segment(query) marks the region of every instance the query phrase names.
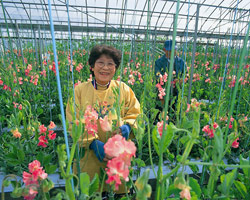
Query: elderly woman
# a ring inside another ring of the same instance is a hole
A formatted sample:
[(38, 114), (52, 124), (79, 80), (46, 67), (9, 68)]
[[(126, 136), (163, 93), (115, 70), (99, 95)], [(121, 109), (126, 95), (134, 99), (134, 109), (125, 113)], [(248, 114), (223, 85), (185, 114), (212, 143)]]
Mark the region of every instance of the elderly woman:
[[(82, 83), (75, 87), (75, 102), (77, 110), (76, 113), (78, 120), (80, 111), (84, 112), (89, 104), (97, 111), (99, 116), (108, 113), (109, 119), (114, 121), (117, 120), (117, 115), (110, 112), (117, 98), (114, 92), (114, 88), (120, 90), (119, 97), (120, 114), (121, 122), (117, 132), (127, 139), (129, 138), (131, 129), (135, 122), (136, 117), (140, 114), (140, 105), (131, 88), (124, 83), (112, 79), (120, 64), (121, 60), (121, 52), (113, 47), (105, 45), (98, 45), (92, 48), (88, 61), (94, 80), (92, 81)], [(105, 169), (107, 162), (111, 158), (104, 153), (104, 144), (108, 141), (107, 133), (102, 130), (98, 119), (97, 123), (98, 125), (98, 132), (92, 135), (83, 133), (83, 136), (79, 142), (80, 147), (89, 148), (89, 152), (84, 154), (86, 155), (80, 160), (81, 172), (87, 172), (92, 180), (95, 174), (95, 173), (100, 174), (100, 170), (101, 168)], [(68, 121), (72, 122), (72, 114), (68, 103), (66, 110), (66, 116)], [(124, 193), (124, 189), (118, 192), (116, 193)]]

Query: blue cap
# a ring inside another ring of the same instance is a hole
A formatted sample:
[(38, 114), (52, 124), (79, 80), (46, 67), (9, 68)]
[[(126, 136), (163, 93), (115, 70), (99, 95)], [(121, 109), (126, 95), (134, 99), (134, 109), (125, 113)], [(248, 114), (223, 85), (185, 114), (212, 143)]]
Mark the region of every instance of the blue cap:
[[(165, 50), (170, 51), (172, 48), (172, 40), (166, 40), (164, 44), (164, 46)], [(175, 46), (175, 49), (177, 49), (177, 46)]]

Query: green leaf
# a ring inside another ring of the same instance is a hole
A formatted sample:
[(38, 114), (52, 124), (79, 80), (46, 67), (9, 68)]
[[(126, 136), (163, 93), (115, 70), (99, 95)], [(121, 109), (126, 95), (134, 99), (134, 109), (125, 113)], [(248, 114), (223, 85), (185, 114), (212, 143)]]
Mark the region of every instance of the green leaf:
[(8, 158), (13, 159), (17, 159), (17, 154), (13, 153), (10, 153), (6, 155), (7, 160)]
[[(243, 155), (240, 155), (240, 165), (250, 165), (250, 160), (245, 159), (241, 156)], [(243, 172), (246, 177), (250, 178), (250, 168), (243, 168)]]
[(81, 192), (82, 194), (89, 195), (90, 181), (89, 175), (85, 172), (83, 173), (81, 173), (80, 176), (80, 186)]
[(198, 173), (199, 169), (197, 165), (189, 165), (190, 169), (194, 172), (194, 174)]
[(52, 160), (52, 155), (49, 154), (49, 155), (44, 156), (43, 165), (47, 165), (50, 164), (51, 158)]
[(196, 194), (198, 198), (201, 196), (201, 189), (199, 184), (197, 180), (193, 178), (189, 178), (189, 185)]
[(188, 136), (184, 136), (180, 138), (180, 142), (183, 144), (186, 144), (190, 139), (190, 137)]
[(42, 108), (38, 108), (37, 110), (37, 114), (38, 116), (42, 114), (43, 113), (43, 109)]
[(167, 198), (168, 197), (172, 195), (176, 196), (174, 197), (179, 197), (179, 194), (181, 190), (175, 187), (173, 183), (172, 185), (169, 186), (168, 190), (166, 196), (167, 194)]
[(46, 173), (51, 174), (55, 173), (56, 169), (57, 169), (57, 165), (53, 165), (47, 164), (49, 165), (45, 165), (45, 169)]
[(18, 149), (17, 152), (18, 158), (20, 161), (24, 161), (25, 155), (24, 151), (22, 149)]
[(3, 181), (2, 186), (3, 187), (8, 187), (11, 183), (11, 181), (7, 179)]
[(222, 193), (223, 194), (227, 196), (230, 193), (232, 184), (233, 184), (236, 177), (236, 173), (237, 171), (235, 168), (233, 171), (226, 174), (227, 175), (223, 174), (221, 177), (221, 179), (220, 177), (222, 183), (220, 188)]
[(95, 175), (90, 184), (89, 191), (89, 196), (90, 196), (99, 189), (99, 178), (98, 174), (95, 174)]
[(148, 169), (146, 169), (144, 173), (136, 180), (135, 185), (137, 188), (136, 200), (137, 199), (144, 200), (147, 200), (151, 195), (152, 189), (150, 185), (148, 184), (149, 174), (150, 170)]
[(220, 129), (218, 128), (217, 128), (214, 135), (214, 146), (213, 151), (212, 158), (215, 163), (219, 163), (221, 160), (223, 153), (224, 150), (223, 135)]
[(37, 160), (40, 161), (41, 165), (43, 165), (44, 153), (43, 152), (39, 152), (36, 157)]
[(174, 135), (174, 128), (176, 131), (176, 127), (171, 123), (167, 126), (166, 135), (164, 139), (163, 148), (163, 150), (166, 150), (167, 148), (171, 143), (173, 139)]
[(139, 168), (141, 167), (145, 167), (146, 166), (144, 161), (139, 158), (138, 158), (134, 159), (134, 160)]
[(245, 198), (246, 200), (247, 190), (247, 189), (245, 185), (239, 181), (234, 181), (234, 184), (237, 189), (244, 200)]
[(156, 127), (155, 127), (152, 132), (152, 139), (154, 147), (158, 155), (159, 155), (159, 145), (158, 147), (159, 143), (159, 140), (157, 136), (158, 132)]

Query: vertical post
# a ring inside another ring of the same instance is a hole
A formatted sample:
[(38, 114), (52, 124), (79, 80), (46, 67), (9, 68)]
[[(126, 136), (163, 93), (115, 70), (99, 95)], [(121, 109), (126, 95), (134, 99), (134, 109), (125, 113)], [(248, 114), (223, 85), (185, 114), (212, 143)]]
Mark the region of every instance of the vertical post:
[(40, 25), (38, 25), (38, 32), (39, 40), (38, 38), (39, 42), (38, 44), (39, 50), (39, 59), (40, 57), (39, 61), (40, 59), (40, 64), (42, 67), (42, 51), (43, 53), (42, 48), (42, 43), (41, 36)]
[(36, 62), (35, 63), (37, 64), (37, 68), (39, 64), (37, 63), (39, 63), (38, 60), (39, 62), (38, 55), (38, 51), (37, 44), (37, 40), (36, 35), (34, 27), (32, 30), (33, 32), (35, 45), (36, 57)]
[(200, 4), (197, 4), (196, 20), (195, 27), (194, 39), (193, 46), (192, 57), (191, 68), (191, 72), (189, 82), (188, 100), (188, 103), (190, 103), (191, 95), (191, 91), (193, 76), (194, 60), (195, 60), (196, 46), (197, 34), (198, 24), (199, 14)]
[(107, 42), (107, 28), (108, 14), (109, 0), (106, 0), (106, 4), (105, 15), (105, 29), (104, 38), (106, 44)]
[(18, 40), (18, 45), (21, 52), (22, 59), (23, 63), (24, 66), (25, 64), (23, 54), (22, 45), (19, 34), (19, 30), (18, 25), (16, 20), (15, 19), (16, 33)]

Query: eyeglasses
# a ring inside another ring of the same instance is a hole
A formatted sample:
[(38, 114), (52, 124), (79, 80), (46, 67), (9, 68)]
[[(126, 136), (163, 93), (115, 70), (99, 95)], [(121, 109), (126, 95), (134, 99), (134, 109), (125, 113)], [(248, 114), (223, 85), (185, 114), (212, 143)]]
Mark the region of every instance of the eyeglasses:
[(116, 65), (115, 63), (111, 62), (106, 63), (102, 61), (98, 61), (94, 63), (99, 67), (102, 68), (106, 65), (109, 69), (113, 69)]

